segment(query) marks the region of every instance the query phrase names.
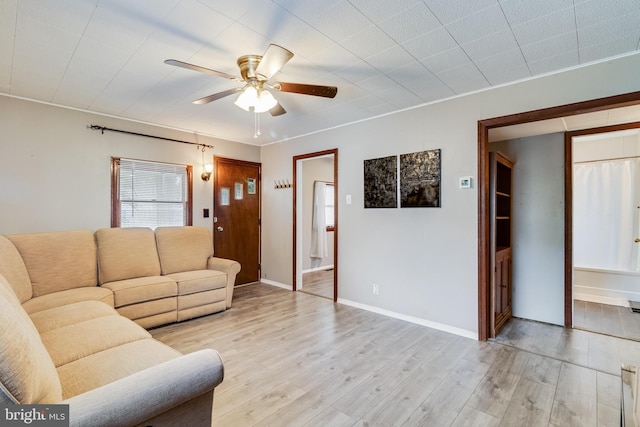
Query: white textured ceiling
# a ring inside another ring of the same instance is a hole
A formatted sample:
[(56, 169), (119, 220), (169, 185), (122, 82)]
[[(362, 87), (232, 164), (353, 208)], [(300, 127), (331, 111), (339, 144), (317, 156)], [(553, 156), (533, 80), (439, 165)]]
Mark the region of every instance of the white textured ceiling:
[[(640, 0), (146, 0), (1, 0), (0, 5), (0, 93), (171, 127), (251, 144), (266, 144), (469, 92), (636, 51), (640, 48)], [(203, 105), (193, 105), (192, 100), (239, 85), (233, 81), (163, 64), (164, 59), (172, 58), (239, 76), (235, 60), (243, 54), (262, 54), (271, 42), (291, 50), (295, 55), (272, 80), (338, 86), (335, 100), (281, 92), (273, 93), (288, 113), (282, 116), (260, 115), (262, 135), (254, 140), (254, 116), (233, 105), (234, 95)]]

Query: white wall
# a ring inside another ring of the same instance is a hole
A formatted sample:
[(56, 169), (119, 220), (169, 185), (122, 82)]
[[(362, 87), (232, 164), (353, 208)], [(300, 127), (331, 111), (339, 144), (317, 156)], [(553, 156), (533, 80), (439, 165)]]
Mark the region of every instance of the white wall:
[[(634, 55), (570, 71), (449, 100), (263, 147), (262, 154), (264, 181), (270, 182), (283, 176), (291, 178), (292, 156), (333, 148), (339, 148), (339, 225), (339, 283), (341, 300), (405, 316), (461, 333), (477, 334), (478, 246), (477, 188), (461, 191), (457, 186), (459, 176), (477, 175), (477, 120), (640, 90), (640, 55)], [(442, 148), (442, 207), (425, 209), (363, 209), (363, 160), (373, 158), (436, 148)], [(271, 280), (288, 285), (292, 283), (291, 229), (292, 195), (265, 188), (263, 195), (263, 272)], [(374, 283), (380, 285), (380, 295), (374, 295), (371, 288)], [(352, 194), (353, 204), (344, 204), (346, 194)]]
[(301, 225), (302, 233), (302, 271), (318, 269), (334, 265), (334, 232), (327, 232), (328, 256), (321, 259), (309, 257), (311, 244), (314, 192), (314, 185), (315, 181), (333, 182), (334, 176), (334, 165), (333, 156), (327, 157), (305, 159), (300, 162), (301, 166), (297, 172), (302, 174), (302, 221)]
[(637, 129), (627, 130), (604, 134), (600, 134), (578, 137), (574, 137), (572, 143), (572, 159), (574, 164), (582, 162), (595, 161), (610, 159), (616, 159), (640, 156), (640, 131)]
[[(194, 146), (161, 140), (110, 132), (103, 133), (87, 129), (87, 125), (94, 124), (119, 129), (188, 141), (196, 141), (195, 135), (167, 129), (4, 96), (0, 96), (0, 233), (11, 233), (81, 229), (93, 230), (110, 226), (110, 157), (119, 157), (194, 165), (193, 194), (194, 224), (212, 229), (213, 207), (213, 181), (204, 182), (200, 179), (201, 167), (201, 151)], [(252, 161), (260, 161), (259, 147), (199, 136), (197, 142), (215, 146), (214, 150), (205, 151), (210, 161), (214, 155)], [(209, 208), (212, 213), (210, 218), (202, 218), (202, 208)]]
[(512, 244), (513, 262), (512, 266), (513, 292), (512, 306), (513, 316), (560, 325), (564, 324), (564, 169), (564, 136), (561, 132), (489, 144), (490, 151), (499, 151), (515, 162), (512, 172)]

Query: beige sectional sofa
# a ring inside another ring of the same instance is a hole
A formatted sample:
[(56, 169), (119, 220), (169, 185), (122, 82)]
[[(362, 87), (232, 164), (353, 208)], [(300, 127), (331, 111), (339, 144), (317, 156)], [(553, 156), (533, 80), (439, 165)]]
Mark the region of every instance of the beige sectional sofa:
[(223, 365), (219, 355), (212, 349), (185, 355), (153, 339), (144, 328), (187, 319), (230, 308), (235, 277), (240, 268), (238, 262), (214, 258), (210, 233), (207, 229), (196, 227), (168, 227), (155, 229), (112, 229), (5, 235), (0, 238), (0, 403), (65, 403), (70, 405), (71, 425), (179, 425), (202, 426), (211, 424), (213, 390), (223, 379)]

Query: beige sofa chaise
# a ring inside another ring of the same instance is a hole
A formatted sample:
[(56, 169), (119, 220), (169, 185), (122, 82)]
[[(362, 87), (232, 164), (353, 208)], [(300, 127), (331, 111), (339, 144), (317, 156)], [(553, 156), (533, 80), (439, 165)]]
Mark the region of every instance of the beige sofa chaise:
[(231, 305), (233, 283), (240, 266), (236, 261), (214, 259), (209, 230), (196, 227), (170, 227), (161, 229), (112, 229), (47, 233), (0, 235), (0, 403), (69, 403), (71, 425), (173, 425), (210, 426), (214, 388), (223, 380), (223, 363), (215, 350), (205, 350), (185, 355), (157, 341), (143, 328), (190, 318), (226, 309)]

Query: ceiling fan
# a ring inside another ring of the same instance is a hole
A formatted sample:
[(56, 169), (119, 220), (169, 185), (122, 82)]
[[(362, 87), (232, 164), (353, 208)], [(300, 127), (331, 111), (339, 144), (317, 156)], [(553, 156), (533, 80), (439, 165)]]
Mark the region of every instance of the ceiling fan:
[(279, 116), (287, 112), (266, 88), (279, 91), (331, 98), (335, 97), (337, 93), (337, 87), (283, 82), (269, 82), (269, 79), (275, 75), (294, 55), (291, 51), (271, 43), (263, 55), (243, 55), (237, 59), (237, 64), (240, 70), (241, 77), (172, 59), (164, 60), (166, 64), (213, 75), (244, 83), (244, 86), (225, 90), (193, 101), (194, 104), (206, 104), (230, 95), (241, 92), (235, 104), (244, 110), (258, 113), (269, 111), (272, 116)]

